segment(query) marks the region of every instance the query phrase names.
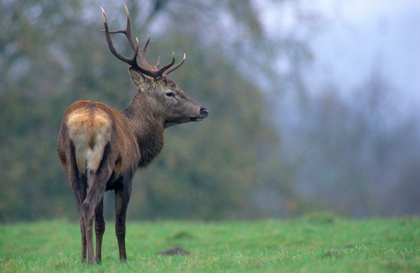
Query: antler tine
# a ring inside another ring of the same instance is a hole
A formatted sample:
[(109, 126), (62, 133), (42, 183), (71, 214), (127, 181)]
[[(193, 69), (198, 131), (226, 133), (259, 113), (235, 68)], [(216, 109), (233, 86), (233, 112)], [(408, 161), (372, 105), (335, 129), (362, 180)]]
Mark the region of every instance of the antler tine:
[[(132, 58), (128, 58), (117, 52), (113, 44), (108, 27), (107, 21), (106, 14), (103, 8), (100, 9), (102, 9), (102, 13), (104, 24), (107, 43), (109, 48), (111, 52), (115, 56), (122, 61), (128, 64), (134, 68), (147, 75), (155, 78), (159, 75), (161, 75), (162, 74), (157, 74), (153, 71), (150, 71), (138, 65), (137, 60), (138, 55), (139, 51), (139, 41), (137, 37), (136, 39), (136, 43), (134, 44), (134, 42), (129, 39), (130, 40), (130, 44), (136, 45), (133, 47), (132, 45), (134, 52), (134, 54)], [(120, 31), (118, 32), (113, 32), (116, 33), (124, 33), (124, 31)], [(128, 37), (126, 33), (127, 39)]]
[(158, 60), (156, 66), (158, 68), (160, 64), (160, 56), (158, 56)]
[[(154, 66), (150, 65), (147, 61), (146, 56), (146, 51), (151, 39), (150, 33), (149, 31), (147, 39), (144, 45), (140, 51), (139, 52), (140, 64), (150, 69), (154, 69), (152, 70), (158, 69), (158, 68), (160, 64), (160, 55), (158, 58), (157, 64)], [(162, 73), (163, 75), (163, 71), (161, 71), (165, 66), (163, 67), (156, 72), (158, 73)], [(171, 66), (173, 63), (172, 61)]]
[[(112, 40), (110, 36), (109, 28), (108, 27), (106, 14), (103, 8), (100, 9), (102, 9), (102, 13), (104, 24), (105, 29), (104, 31), (106, 35), (106, 38), (108, 46), (111, 52), (119, 59), (131, 65), (133, 65), (133, 60), (136, 61), (137, 54), (135, 54), (134, 58), (130, 59), (126, 57), (125, 57), (117, 52), (113, 44)], [(137, 43), (137, 47), (139, 46)]]
[[(180, 62), (173, 66), (168, 68), (168, 69), (163, 73), (167, 75), (168, 74), (172, 72), (182, 65), (185, 61), (186, 59), (186, 55), (184, 52), (184, 56), (183, 58)], [(174, 58), (173, 60), (175, 60)]]
[[(148, 33), (148, 37), (143, 47), (140, 50), (139, 47), (140, 47), (138, 37), (135, 43), (131, 33), (130, 13), (126, 5), (124, 4), (125, 9), (127, 17), (127, 22), (126, 29), (122, 30), (114, 31), (109, 31), (106, 14), (102, 7), (102, 13), (105, 29), (106, 39), (110, 50), (113, 54), (115, 56), (122, 61), (128, 64), (142, 73), (155, 79), (159, 79), (163, 76), (169, 74), (183, 64), (186, 58), (186, 53), (180, 62), (174, 66), (173, 65), (175, 61), (175, 56), (172, 52), (172, 60), (166, 65), (159, 69), (160, 61), (160, 56), (158, 59), (156, 66), (149, 65), (146, 59), (146, 51), (150, 41), (150, 33)], [(110, 34), (114, 34), (116, 33), (123, 33), (129, 41), (131, 47), (134, 51), (134, 55), (132, 58), (128, 58), (117, 52), (113, 44)], [(140, 60), (140, 66), (137, 62), (137, 56)]]
[(157, 65), (156, 67), (154, 67), (149, 64), (148, 64), (145, 54), (146, 56), (146, 51), (150, 41), (151, 36), (150, 35), (150, 31), (148, 34), (148, 37), (143, 47), (139, 50), (139, 54), (140, 62), (141, 64), (149, 69), (156, 69)]
[(160, 73), (160, 75), (167, 74), (165, 71), (167, 70), (174, 64), (175, 60), (175, 55), (173, 51), (172, 54), (172, 58), (171, 62), (167, 64), (158, 70), (157, 73)]
[(128, 9), (126, 5), (124, 4), (127, 20), (126, 21), (126, 29), (122, 30), (112, 31), (108, 33), (112, 34), (121, 33), (125, 35), (127, 38), (133, 50), (135, 50), (136, 46), (136, 45), (132, 37), (131, 30), (131, 17)]

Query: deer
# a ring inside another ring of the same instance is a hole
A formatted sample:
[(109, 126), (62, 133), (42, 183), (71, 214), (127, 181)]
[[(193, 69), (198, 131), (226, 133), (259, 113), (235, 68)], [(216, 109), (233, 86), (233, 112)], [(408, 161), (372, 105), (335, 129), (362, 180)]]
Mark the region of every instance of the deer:
[[(171, 126), (183, 123), (200, 121), (208, 116), (208, 110), (187, 95), (168, 75), (182, 65), (186, 59), (186, 53), (180, 62), (174, 65), (175, 61), (174, 52), (170, 62), (159, 69), (160, 57), (156, 65), (150, 65), (146, 59), (146, 50), (150, 41), (150, 32), (141, 50), (138, 38), (132, 39), (129, 9), (124, 5), (127, 19), (125, 30), (109, 31), (106, 13), (102, 7), (102, 14), (108, 48), (115, 57), (129, 65), (128, 70), (132, 83), (139, 89), (127, 107), (119, 111), (114, 109), (103, 103), (84, 100), (73, 103), (65, 110), (57, 142), (57, 152), (63, 168), (67, 176), (78, 208), (80, 229), (82, 237), (81, 262), (92, 264), (101, 262), (102, 237), (105, 231), (105, 223), (103, 213), (103, 203), (104, 193), (111, 190), (115, 191), (115, 233), (117, 238), (120, 262), (127, 261), (125, 241), (126, 229), (126, 213), (132, 189), (132, 179), (137, 169), (146, 167), (160, 154), (164, 145), (164, 130)], [(111, 34), (124, 34), (134, 54), (131, 58), (118, 53), (113, 44)], [(96, 256), (93, 245), (93, 220), (95, 225)]]

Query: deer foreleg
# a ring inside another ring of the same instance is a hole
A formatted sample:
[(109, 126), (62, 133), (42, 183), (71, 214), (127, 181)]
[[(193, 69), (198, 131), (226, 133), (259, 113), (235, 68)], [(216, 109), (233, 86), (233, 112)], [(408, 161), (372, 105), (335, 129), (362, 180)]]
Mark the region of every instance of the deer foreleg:
[(125, 239), (126, 229), (126, 216), (127, 208), (129, 201), (131, 193), (131, 179), (128, 181), (124, 181), (121, 187), (115, 189), (115, 212), (116, 216), (115, 221), (115, 230), (118, 243), (120, 259), (121, 262), (125, 262), (127, 258), (126, 255)]

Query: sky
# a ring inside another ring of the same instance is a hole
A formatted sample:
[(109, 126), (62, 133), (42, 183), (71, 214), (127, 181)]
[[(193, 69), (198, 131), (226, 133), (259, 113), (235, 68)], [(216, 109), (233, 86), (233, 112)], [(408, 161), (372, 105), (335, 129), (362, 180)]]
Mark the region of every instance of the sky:
[[(314, 86), (313, 90), (322, 90), (323, 86), (333, 85), (337, 87), (343, 92), (351, 92), (365, 83), (373, 72), (379, 73), (386, 80), (385, 84), (394, 89), (399, 100), (406, 105), (410, 104), (413, 108), (420, 103), (420, 0), (292, 0), (281, 6), (275, 4), (271, 6), (259, 5), (268, 35), (291, 35), (309, 42), (313, 58), (305, 72), (308, 85)], [(300, 16), (305, 16), (306, 23), (302, 25)], [(312, 22), (311, 15), (315, 15)]]
[(381, 73), (389, 82), (392, 86), (400, 91), (404, 99), (409, 100), (413, 99), (420, 104), (420, 0), (354, 0), (350, 1), (340, 0), (317, 0), (317, 8), (327, 19), (329, 25), (322, 30), (312, 42), (315, 59), (313, 64), (314, 76), (318, 81), (331, 80), (338, 82), (350, 89), (363, 83), (367, 76), (374, 69)]

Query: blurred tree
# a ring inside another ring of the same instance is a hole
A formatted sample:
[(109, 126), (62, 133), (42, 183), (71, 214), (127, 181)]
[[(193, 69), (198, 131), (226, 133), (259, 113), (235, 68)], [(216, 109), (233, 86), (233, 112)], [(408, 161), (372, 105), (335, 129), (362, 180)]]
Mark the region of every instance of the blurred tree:
[[(1, 202), (0, 209), (0, 219), (4, 220), (21, 219), (33, 219), (49, 215), (57, 207), (50, 204), (70, 199), (65, 196), (61, 199), (48, 198), (51, 196), (61, 196), (61, 192), (67, 189), (66, 185), (53, 183), (59, 176), (59, 166), (54, 159), (55, 135), (62, 110), (61, 106), (65, 100), (57, 91), (61, 89), (66, 80), (65, 70), (62, 63), (59, 46), (66, 37), (60, 34), (62, 30), (76, 19), (74, 11), (78, 9), (78, 3), (74, 1), (70, 4), (59, 4), (54, 1), (8, 1), (0, 3), (2, 14), (0, 21), (2, 28), (0, 35), (0, 122), (1, 129), (0, 138), (0, 166), (2, 191), (0, 195)], [(64, 10), (68, 12), (62, 16)]]
[(367, 81), (350, 95), (344, 96), (335, 86), (327, 86), (317, 95), (308, 100), (305, 108), (301, 108), (296, 122), (285, 131), (283, 153), (286, 165), (295, 171), (293, 184), (296, 191), (322, 208), (338, 213), (354, 217), (413, 215), (419, 214), (420, 203), (416, 197), (420, 194), (418, 185), (419, 173), (420, 156), (420, 149), (418, 144), (420, 120), (407, 109), (399, 109), (400, 106), (395, 104), (396, 91), (381, 74), (379, 70), (373, 70)]

